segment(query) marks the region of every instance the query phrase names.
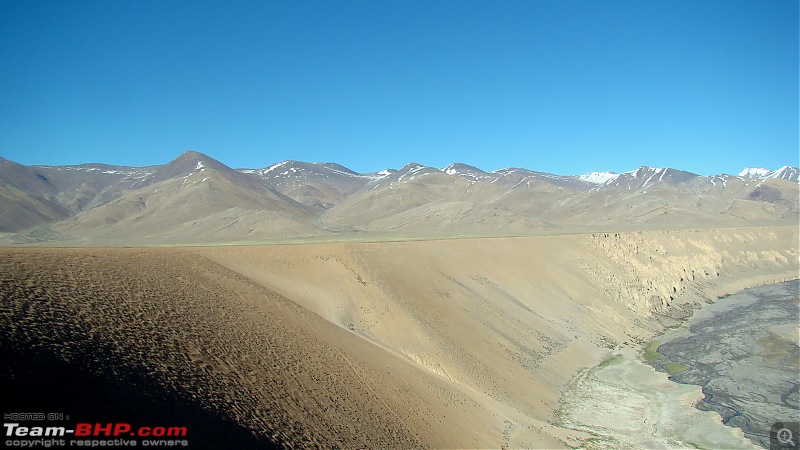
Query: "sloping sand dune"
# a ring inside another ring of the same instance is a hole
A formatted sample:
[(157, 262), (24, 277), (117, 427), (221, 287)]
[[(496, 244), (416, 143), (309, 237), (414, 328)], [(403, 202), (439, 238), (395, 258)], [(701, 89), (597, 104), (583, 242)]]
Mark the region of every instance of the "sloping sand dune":
[(785, 227), (639, 232), (405, 242), (343, 243), (161, 249), (1, 249), (2, 333), (11, 346), (43, 348), (65, 361), (73, 354), (92, 354), (86, 342), (103, 342), (118, 359), (92, 360), (87, 369), (104, 376), (122, 367), (143, 372), (156, 383), (274, 443), (294, 446), (483, 448), (560, 447), (577, 444), (589, 435), (551, 425), (564, 387), (582, 369), (597, 364), (612, 347), (640, 342), (707, 302), (743, 287), (798, 277), (798, 228)]

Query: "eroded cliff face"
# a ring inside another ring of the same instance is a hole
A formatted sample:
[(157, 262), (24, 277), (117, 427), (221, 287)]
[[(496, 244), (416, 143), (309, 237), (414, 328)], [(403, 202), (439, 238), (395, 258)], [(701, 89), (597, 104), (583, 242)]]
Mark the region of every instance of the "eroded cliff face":
[(684, 319), (692, 309), (713, 301), (722, 296), (753, 285), (783, 281), (798, 277), (798, 227), (774, 227), (593, 234), (587, 236), (586, 246), (595, 257), (581, 263), (581, 267), (609, 300), (621, 303), (644, 318), (659, 315)]

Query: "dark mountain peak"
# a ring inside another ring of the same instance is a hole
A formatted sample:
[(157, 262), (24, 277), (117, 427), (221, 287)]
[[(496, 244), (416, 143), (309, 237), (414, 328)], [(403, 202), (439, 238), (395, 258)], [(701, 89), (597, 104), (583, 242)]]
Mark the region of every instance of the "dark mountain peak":
[(180, 164), (195, 163), (203, 161), (215, 162), (218, 164), (222, 164), (205, 154), (195, 151), (187, 150), (167, 165)]
[(530, 170), (521, 168), (513, 167), (509, 167), (502, 169), (496, 170), (492, 172), (491, 173), (499, 175), (506, 175), (510, 174), (523, 173), (523, 174), (532, 172)]
[(177, 158), (160, 168), (159, 172), (162, 172), (167, 178), (188, 173), (206, 168), (218, 170), (232, 170), (227, 166), (216, 160), (202, 153), (194, 151), (187, 150)]
[(312, 164), (321, 167), (323, 167), (329, 170), (343, 174), (355, 176), (359, 176), (360, 174), (346, 167), (339, 164), (330, 162), (324, 163), (317, 162)]
[(434, 168), (417, 163), (413, 162), (409, 162), (401, 169), (394, 174), (397, 175), (401, 175), (421, 173), (432, 172), (430, 171), (440, 172), (439, 170)]
[(377, 173), (376, 176), (391, 182), (406, 181), (410, 181), (420, 175), (433, 173), (442, 174), (442, 172), (438, 169), (413, 162), (409, 162), (401, 170), (387, 170)]
[(340, 172), (350, 174), (355, 172), (333, 163), (311, 163), (293, 160), (286, 160), (271, 165), (271, 166), (256, 170), (242, 170), (242, 172), (249, 173), (259, 173), (265, 177), (273, 177), (280, 176), (285, 177), (291, 175), (302, 176), (311, 176), (331, 172)]
[(484, 171), (473, 166), (461, 163), (453, 163), (440, 170), (449, 175), (455, 175), (472, 182), (489, 178), (494, 179), (498, 176), (489, 174)]
[(486, 172), (476, 167), (467, 164), (461, 163), (453, 163), (442, 169), (443, 172), (450, 174), (464, 174), (481, 175), (485, 175)]
[(293, 160), (286, 160), (271, 165), (262, 169), (255, 170), (263, 175), (265, 175), (277, 171), (280, 169), (285, 170), (295, 167), (295, 169), (298, 164), (302, 164), (300, 162)]
[(416, 168), (427, 167), (423, 165), (415, 162), (409, 162), (399, 171), (401, 172), (405, 170), (418, 169)]
[(376, 172), (372, 172), (361, 174), (361, 176), (365, 177), (373, 181), (382, 180), (393, 175), (398, 172), (396, 169), (389, 168)]

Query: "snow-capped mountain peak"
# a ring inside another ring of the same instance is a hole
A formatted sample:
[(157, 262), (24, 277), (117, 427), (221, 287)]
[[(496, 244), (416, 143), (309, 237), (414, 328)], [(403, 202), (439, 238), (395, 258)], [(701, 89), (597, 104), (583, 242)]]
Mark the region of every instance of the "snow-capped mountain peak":
[(741, 177), (753, 179), (768, 179), (766, 178), (782, 179), (791, 181), (800, 182), (800, 168), (789, 166), (784, 166), (776, 170), (771, 170), (763, 168), (746, 168), (738, 174)]
[(631, 171), (625, 172), (625, 174), (631, 174), (635, 178), (643, 177), (647, 175), (647, 176), (651, 177), (655, 174), (660, 174), (664, 172), (669, 169), (644, 166), (640, 166), (638, 169)]
[(798, 175), (800, 174), (800, 170), (798, 168), (789, 166), (784, 166), (779, 169), (769, 173), (767, 176), (771, 178), (783, 179), (793, 181), (798, 181)]
[(765, 177), (771, 172), (769, 169), (761, 168), (746, 168), (738, 174), (740, 177), (751, 178), (758, 178)]
[(602, 185), (607, 184), (617, 179), (621, 175), (613, 172), (590, 172), (590, 173), (579, 175), (578, 179), (584, 182), (594, 184)]

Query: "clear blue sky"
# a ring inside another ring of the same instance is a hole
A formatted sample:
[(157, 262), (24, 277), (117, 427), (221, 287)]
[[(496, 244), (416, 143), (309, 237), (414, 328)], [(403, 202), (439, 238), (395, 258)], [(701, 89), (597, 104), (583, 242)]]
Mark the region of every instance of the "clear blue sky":
[(411, 161), (438, 167), (460, 161), (490, 170), (513, 166), (567, 175), (597, 170), (626, 171), (642, 165), (679, 168), (701, 174), (736, 173), (746, 166), (776, 167), (798, 164), (798, 2), (793, 0), (547, 1), (264, 1), (79, 1), (3, 0), (0, 4), (0, 156), (25, 164), (70, 164), (94, 162), (139, 166), (166, 163), (188, 148), (206, 153), (233, 167), (261, 168), (281, 160), (334, 161), (361, 172), (398, 168)]

